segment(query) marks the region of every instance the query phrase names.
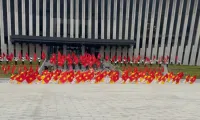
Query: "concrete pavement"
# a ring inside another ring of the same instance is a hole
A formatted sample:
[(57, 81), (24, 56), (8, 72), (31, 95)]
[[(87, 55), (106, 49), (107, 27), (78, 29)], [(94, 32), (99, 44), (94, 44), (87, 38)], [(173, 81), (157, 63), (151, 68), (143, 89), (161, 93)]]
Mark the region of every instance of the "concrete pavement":
[(4, 83), (0, 83), (0, 120), (161, 120), (198, 120), (200, 117), (200, 84), (188, 85), (183, 84), (179, 85), (170, 85), (172, 84), (160, 85), (155, 84), (147, 85), (140, 85), (128, 84), (124, 85), (118, 84), (88, 84), (72, 85), (68, 84), (62, 85), (53, 84), (45, 85), (28, 85), (24, 84), (18, 85)]

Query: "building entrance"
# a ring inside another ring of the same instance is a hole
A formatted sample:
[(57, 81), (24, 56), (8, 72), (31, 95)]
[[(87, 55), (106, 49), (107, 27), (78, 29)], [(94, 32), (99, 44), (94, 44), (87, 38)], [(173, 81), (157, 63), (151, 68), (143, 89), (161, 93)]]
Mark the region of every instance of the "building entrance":
[(85, 47), (85, 52), (89, 53), (90, 54), (94, 54), (97, 58), (99, 51), (100, 53), (100, 46), (92, 45), (88, 45), (86, 46)]
[(54, 45), (56, 46), (51, 45), (49, 46), (48, 47), (48, 53), (47, 51), (48, 55), (48, 59), (50, 59), (50, 57), (53, 53), (57, 54), (59, 51), (61, 54), (65, 53), (64, 51), (66, 51), (66, 55), (67, 54), (75, 53), (75, 54), (79, 56), (80, 55), (83, 53), (83, 54), (85, 53), (94, 54), (97, 58), (100, 48), (100, 46), (92, 45), (87, 45), (83, 47), (84, 46), (72, 45), (66, 45), (66, 47), (65, 47), (62, 45)]

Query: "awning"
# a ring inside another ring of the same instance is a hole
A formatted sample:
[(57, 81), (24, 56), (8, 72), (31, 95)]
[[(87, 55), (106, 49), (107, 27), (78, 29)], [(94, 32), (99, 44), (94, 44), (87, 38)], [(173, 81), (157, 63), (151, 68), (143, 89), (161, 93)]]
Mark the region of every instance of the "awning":
[(134, 40), (126, 40), (110, 39), (92, 39), (84, 38), (86, 39), (82, 38), (67, 38), (55, 37), (51, 37), (35, 36), (28, 36), (16, 35), (12, 35), (11, 38), (11, 42), (14, 43), (24, 43), (41, 44), (71, 44), (88, 45), (117, 45), (128, 46), (136, 44)]

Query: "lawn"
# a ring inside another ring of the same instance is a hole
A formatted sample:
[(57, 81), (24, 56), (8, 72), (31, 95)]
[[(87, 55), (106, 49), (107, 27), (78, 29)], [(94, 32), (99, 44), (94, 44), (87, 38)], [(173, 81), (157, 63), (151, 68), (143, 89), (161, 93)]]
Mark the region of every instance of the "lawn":
[(168, 71), (171, 72), (175, 73), (182, 72), (186, 75), (184, 76), (189, 75), (197, 75), (197, 78), (200, 78), (200, 66), (196, 66), (182, 65), (169, 65), (168, 67)]
[[(5, 63), (7, 62), (2, 62), (0, 65), (0, 78), (9, 78), (11, 75), (12, 68), (15, 63), (16, 62), (13, 61), (9, 62), (9, 64)], [(24, 67), (25, 66), (29, 69), (31, 65), (32, 67), (35, 71), (38, 65), (38, 62), (32, 62), (32, 66), (29, 61), (25, 61), (24, 63)], [(10, 70), (5, 74), (2, 69), (2, 66), (7, 66), (10, 65)], [(14, 72), (14, 73), (18, 73), (18, 70), (20, 66), (23, 66), (21, 61), (18, 61), (16, 67), (15, 71)], [(41, 66), (42, 64), (42, 60), (40, 64)]]
[[(122, 70), (128, 70), (133, 71), (135, 67), (136, 69), (136, 66), (139, 71), (144, 70), (145, 67), (145, 65), (141, 64), (139, 66), (136, 64), (132, 64), (134, 65), (127, 64), (126, 66), (124, 65), (116, 65), (112, 64), (114, 65), (116, 69), (124, 71)], [(146, 65), (146, 68), (147, 67), (151, 69), (153, 69), (157, 70), (161, 68), (160, 66), (156, 64), (151, 64), (153, 65)]]
[[(176, 74), (176, 73), (181, 72), (185, 73), (184, 74), (184, 77), (188, 75), (194, 76), (192, 75), (197, 75), (197, 78), (200, 78), (200, 66), (196, 66), (182, 65), (169, 65), (168, 68), (168, 72), (172, 72)], [(136, 65), (138, 64), (133, 64), (133, 66), (129, 65), (125, 66), (124, 65), (120, 66), (122, 65), (118, 65), (114, 66), (116, 67), (116, 69), (122, 70), (126, 70), (124, 69), (129, 70), (127, 69), (131, 70), (133, 70), (136, 66), (138, 69), (139, 70), (143, 70), (145, 66), (141, 64), (138, 66)], [(151, 65), (147, 65), (148, 68), (159, 70), (159, 65), (153, 64), (154, 65), (149, 66)]]

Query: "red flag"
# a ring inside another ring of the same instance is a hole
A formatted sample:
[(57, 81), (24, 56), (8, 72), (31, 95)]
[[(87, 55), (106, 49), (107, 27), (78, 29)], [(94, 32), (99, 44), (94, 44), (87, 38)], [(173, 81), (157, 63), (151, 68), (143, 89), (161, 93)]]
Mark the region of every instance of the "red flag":
[(28, 70), (26, 66), (24, 66), (24, 71), (27, 72), (27, 70)]
[(12, 61), (14, 56), (12, 52), (10, 55), (6, 55), (6, 59), (9, 61)]
[(74, 64), (76, 64), (76, 66), (79, 62), (78, 58), (75, 54), (73, 60), (74, 58)]
[(22, 72), (21, 67), (20, 65), (18, 68), (18, 74)]
[(21, 60), (22, 60), (22, 55), (20, 51), (18, 54), (18, 59)]
[(6, 58), (9, 62), (10, 60), (10, 56), (8, 55), (6, 55)]
[(37, 59), (37, 56), (35, 52), (34, 54), (33, 59), (34, 63)]
[(101, 58), (101, 54), (99, 53), (97, 57), (99, 60)]
[(106, 55), (105, 60), (108, 61), (109, 60), (109, 56), (107, 55)]
[(121, 62), (122, 59), (121, 56), (118, 56), (118, 62)]
[(14, 57), (14, 54), (12, 52), (10, 55), (10, 61), (12, 61)]
[(153, 57), (153, 60), (157, 59), (156, 58), (155, 54)]
[(29, 61), (30, 59), (29, 54), (28, 56), (28, 52), (27, 54), (26, 52), (25, 59)]
[(2, 58), (4, 59), (6, 55), (4, 54), (6, 53), (2, 53)]
[(57, 54), (53, 53), (50, 59), (50, 63), (52, 64), (56, 64), (56, 55)]
[(14, 74), (16, 67), (14, 64), (12, 67), (11, 73)]
[(2, 71), (6, 70), (5, 69), (5, 66), (3, 64), (1, 67)]
[(129, 63), (130, 61), (130, 57), (128, 55), (127, 60)]
[(136, 61), (135, 60), (135, 57), (133, 55), (132, 57), (132, 62)]
[(137, 58), (137, 62), (140, 61), (140, 57), (141, 59), (140, 54)]
[(41, 58), (42, 60), (46, 59), (46, 55), (43, 51), (42, 54)]
[(145, 62), (150, 62), (150, 59), (147, 57), (145, 57)]
[(32, 65), (31, 67), (30, 65), (29, 72), (31, 72), (32, 74), (33, 70)]
[(39, 69), (39, 67), (37, 65), (35, 71), (37, 73)]
[(6, 73), (9, 71), (10, 71), (10, 65), (8, 65), (6, 69), (7, 72)]
[(114, 62), (115, 62), (116, 58), (116, 56), (113, 56), (111, 61)]

